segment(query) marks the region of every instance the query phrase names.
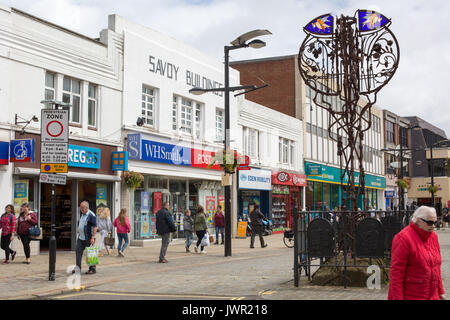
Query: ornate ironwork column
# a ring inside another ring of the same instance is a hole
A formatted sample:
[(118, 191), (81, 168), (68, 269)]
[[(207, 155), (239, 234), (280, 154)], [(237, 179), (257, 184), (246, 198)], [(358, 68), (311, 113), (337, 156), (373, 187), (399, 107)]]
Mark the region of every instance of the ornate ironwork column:
[[(328, 137), (337, 143), (341, 167), (341, 185), (344, 189), (342, 195), (342, 204), (346, 205), (350, 201), (352, 211), (357, 212), (358, 197), (362, 195), (364, 203), (364, 209), (367, 209), (365, 194), (365, 178), (364, 161), (369, 159), (364, 156), (363, 135), (372, 125), (371, 107), (375, 104), (378, 91), (388, 83), (397, 69), (399, 61), (399, 48), (397, 40), (388, 27), (391, 21), (379, 13), (367, 10), (358, 10), (354, 17), (342, 16), (338, 18), (329, 14), (323, 15), (313, 20), (304, 27), (307, 36), (301, 46), (298, 58), (299, 62), (299, 71), (306, 85), (312, 89), (312, 95), (314, 104), (328, 111)], [(355, 173), (355, 169), (359, 170), (359, 182)]]

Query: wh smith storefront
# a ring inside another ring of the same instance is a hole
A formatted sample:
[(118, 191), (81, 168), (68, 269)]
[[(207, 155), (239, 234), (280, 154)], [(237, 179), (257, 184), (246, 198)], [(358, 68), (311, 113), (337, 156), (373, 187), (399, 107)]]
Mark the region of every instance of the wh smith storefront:
[[(322, 211), (333, 210), (342, 205), (341, 200), (342, 191), (340, 177), (340, 169), (338, 168), (310, 162), (305, 162), (305, 168), (307, 176), (306, 201), (306, 206), (307, 210), (315, 210)], [(384, 197), (383, 193), (386, 187), (386, 181), (384, 177), (367, 174), (365, 176), (366, 196), (369, 208), (366, 209), (380, 209), (384, 208)], [(358, 200), (358, 208), (364, 209), (363, 200), (362, 195)], [(355, 175), (356, 184), (358, 187), (359, 175), (358, 171)], [(347, 183), (348, 179), (344, 179), (344, 184)]]
[(144, 182), (141, 188), (129, 193), (129, 202), (123, 201), (124, 207), (128, 202), (131, 206), (129, 217), (133, 224), (132, 231), (132, 237), (135, 245), (143, 245), (138, 241), (159, 238), (156, 232), (156, 213), (162, 206), (164, 202), (169, 201), (177, 227), (174, 237), (184, 237), (183, 228), (183, 218), (185, 209), (189, 209), (194, 216), (198, 205), (203, 205), (206, 214), (208, 226), (212, 232), (213, 224), (213, 216), (219, 204), (224, 208), (224, 195), (221, 183), (222, 170), (218, 164), (208, 169), (208, 165), (212, 159), (214, 152), (207, 150), (203, 150), (185, 142), (177, 143), (170, 139), (137, 133), (129, 133), (127, 137), (127, 145), (129, 164), (129, 170), (141, 173), (144, 177)]

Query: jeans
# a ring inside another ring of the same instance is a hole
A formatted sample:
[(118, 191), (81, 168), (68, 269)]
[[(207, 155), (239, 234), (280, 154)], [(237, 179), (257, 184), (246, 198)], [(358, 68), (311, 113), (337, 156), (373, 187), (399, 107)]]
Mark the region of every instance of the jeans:
[(218, 243), (219, 239), (219, 232), (220, 232), (222, 239), (222, 243), (224, 243), (224, 227), (216, 227), (216, 243)]
[(30, 246), (30, 241), (29, 235), (21, 234), (19, 236), (21, 241), (23, 245), (24, 251), (27, 260), (28, 259), (30, 258), (30, 251), (31, 253)]
[[(203, 238), (206, 233), (206, 231), (204, 230), (202, 231), (196, 231), (196, 236), (197, 234), (198, 240), (196, 246), (197, 248), (200, 245)], [(201, 251), (203, 251), (204, 247), (205, 246), (201, 246)]]
[[(85, 250), (85, 248), (91, 246), (90, 241), (86, 240), (80, 240), (78, 237), (76, 245), (76, 263), (81, 273), (81, 262), (84, 250)], [(94, 271), (96, 270), (96, 266), (94, 264), (93, 266), (89, 266), (89, 270), (93, 270)]]
[(10, 249), (11, 238), (11, 234), (8, 235), (2, 236), (1, 237), (1, 249), (5, 250), (5, 260), (9, 260), (9, 255), (15, 252), (13, 251), (15, 250)]
[(107, 248), (105, 244), (104, 244), (104, 240), (107, 235), (108, 235), (108, 231), (107, 230), (104, 230), (100, 231), (101, 238), (99, 242), (99, 250), (100, 252), (103, 248), (104, 245), (105, 247), (106, 250)]
[[(127, 233), (125, 234), (118, 233), (118, 252), (123, 252), (127, 246), (128, 244), (128, 235)], [(123, 245), (122, 247), (122, 243), (123, 239), (125, 241)]]
[(170, 241), (170, 233), (166, 233), (162, 235), (161, 236), (162, 243), (161, 246), (160, 255), (159, 260), (161, 261), (165, 259), (165, 257)]
[(186, 246), (188, 249), (193, 242), (194, 240), (194, 235), (192, 231), (185, 231), (186, 239)]

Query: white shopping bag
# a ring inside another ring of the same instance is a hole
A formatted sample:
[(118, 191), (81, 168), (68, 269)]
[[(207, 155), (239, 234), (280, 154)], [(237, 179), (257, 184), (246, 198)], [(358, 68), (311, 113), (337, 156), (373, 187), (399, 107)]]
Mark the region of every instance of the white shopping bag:
[(201, 242), (201, 246), (209, 246), (210, 244), (209, 238), (209, 234), (207, 233), (205, 233), (204, 237), (203, 237)]

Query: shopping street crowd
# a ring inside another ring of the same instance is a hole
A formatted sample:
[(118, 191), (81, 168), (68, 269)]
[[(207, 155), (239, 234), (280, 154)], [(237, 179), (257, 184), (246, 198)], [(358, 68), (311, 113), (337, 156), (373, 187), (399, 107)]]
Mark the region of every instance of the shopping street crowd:
[[(442, 260), (438, 238), (434, 230), (438, 222), (435, 208), (421, 206), (415, 210), (410, 224), (395, 235), (392, 245), (392, 258), (391, 263), (388, 300), (445, 300), (446, 298), (442, 282), (441, 271)], [(88, 201), (83, 201), (79, 207), (81, 215), (79, 219), (75, 257), (76, 267), (73, 273), (81, 272), (83, 251), (87, 250), (88, 255), (102, 256), (102, 250), (106, 254), (111, 255), (111, 247), (114, 243), (113, 228), (116, 229), (118, 241), (118, 257), (125, 257), (125, 250), (128, 245), (131, 228), (126, 209), (121, 209), (116, 219), (112, 223), (110, 210), (104, 207), (95, 214), (90, 210)], [(14, 260), (17, 252), (10, 249), (10, 244), (16, 234), (23, 244), (25, 255), (25, 264), (31, 264), (30, 251), (30, 241), (40, 237), (36, 212), (31, 211), (28, 204), (24, 203), (20, 208), (19, 216), (16, 218), (14, 206), (9, 204), (5, 208), (5, 213), (0, 217), (1, 239), (1, 249), (5, 251), (5, 258), (4, 265), (10, 264), (9, 259)], [(204, 210), (202, 206), (198, 207), (194, 218), (189, 210), (185, 210), (184, 227), (186, 234), (185, 250), (190, 253), (190, 248), (194, 241), (194, 231), (197, 236), (197, 241), (194, 247), (195, 253), (206, 254), (205, 247), (211, 244), (214, 239), (208, 232)], [(161, 247), (158, 263), (169, 263), (165, 257), (170, 241), (170, 234), (176, 231), (174, 221), (170, 212), (170, 203), (166, 202), (156, 215), (156, 226), (157, 232), (161, 237)], [(254, 240), (257, 233), (261, 243), (261, 249), (267, 247), (262, 236), (262, 221), (264, 217), (257, 205), (250, 215), (250, 222), (253, 230), (250, 242), (250, 248), (254, 248)], [(214, 216), (216, 231), (216, 239), (215, 244), (219, 245), (219, 234), (224, 245), (224, 215), (220, 206)], [(89, 268), (86, 274), (93, 274), (97, 272), (95, 263), (88, 263), (88, 261), (96, 261), (87, 259)]]

